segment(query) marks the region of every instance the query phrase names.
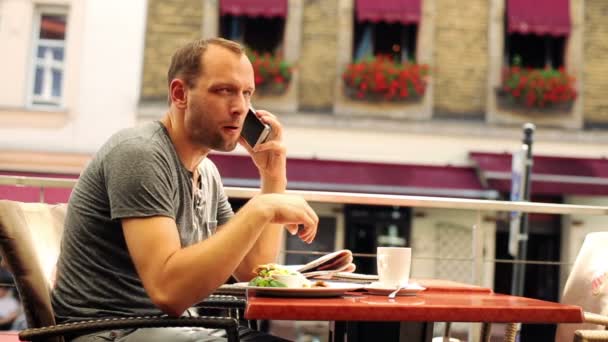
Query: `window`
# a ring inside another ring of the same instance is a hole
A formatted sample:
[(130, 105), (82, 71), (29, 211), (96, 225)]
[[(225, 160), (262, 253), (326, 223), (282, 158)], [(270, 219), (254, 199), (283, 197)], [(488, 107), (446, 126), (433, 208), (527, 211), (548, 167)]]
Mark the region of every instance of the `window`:
[(565, 42), (565, 37), (555, 37), (547, 35), (524, 34), (516, 33), (505, 35), (505, 61), (507, 65), (515, 64), (515, 59), (519, 59), (521, 66), (533, 68), (549, 68), (558, 69), (564, 65)]
[(379, 55), (390, 56), (397, 62), (415, 61), (416, 41), (421, 12), (421, 0), (402, 0), (388, 1), (366, 0), (356, 0), (353, 23), (355, 23), (354, 32), (353, 61), (358, 61), (367, 57)]
[(277, 52), (281, 49), (282, 45), (285, 22), (284, 18), (275, 17), (271, 18), (261, 17), (254, 17), (230, 15), (223, 15), (220, 20), (220, 28), (221, 36), (233, 40), (238, 41), (254, 51), (262, 53), (267, 52), (273, 54)]
[(221, 36), (233, 40), (240, 42), (250, 49), (259, 53), (282, 54), (282, 46), (285, 27), (285, 19), (287, 15), (287, 0), (220, 0), (220, 21), (219, 28)]
[(400, 23), (387, 23), (381, 22), (377, 23), (365, 22), (356, 22), (355, 27), (353, 59), (356, 61), (369, 56), (380, 55), (392, 56), (395, 60), (400, 62), (409, 61), (415, 61), (416, 40), (417, 32), (417, 24), (412, 24), (404, 25)]
[(63, 96), (65, 63), (65, 49), (67, 21), (67, 15), (65, 10), (44, 8), (40, 8), (35, 12), (34, 23), (34, 31), (32, 57), (31, 84), (29, 92), (30, 98), (29, 102), (31, 106), (40, 107), (48, 107), (59, 108), (63, 106)]
[(546, 68), (558, 69), (564, 65), (564, 60), (566, 40), (570, 32), (570, 5), (569, 0), (539, 0), (532, 2), (525, 0), (507, 0), (507, 11), (505, 17), (505, 41), (504, 56), (506, 65), (518, 64), (525, 67), (541, 69)]

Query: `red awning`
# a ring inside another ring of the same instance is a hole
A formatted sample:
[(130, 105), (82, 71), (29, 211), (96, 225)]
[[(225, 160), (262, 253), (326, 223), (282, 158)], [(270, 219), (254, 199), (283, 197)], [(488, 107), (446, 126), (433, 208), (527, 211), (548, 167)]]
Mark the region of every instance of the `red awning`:
[(286, 17), (287, 11), (287, 0), (220, 0), (220, 11), (221, 15), (230, 15), (256, 17), (258, 16), (267, 17)]
[[(367, 193), (373, 193), (477, 198), (497, 198), (497, 193), (492, 190), (485, 190), (481, 185), (473, 167), (436, 166), (359, 162), (292, 158), (288, 158), (288, 185), (289, 189)], [(259, 173), (252, 163), (249, 156), (214, 154), (209, 157), (217, 165), (225, 185), (230, 186), (259, 187)]]
[(404, 24), (414, 24), (420, 22), (421, 10), (421, 0), (385, 0), (381, 1), (377, 0), (356, 0), (356, 15), (357, 21), (386, 22), (390, 23), (397, 22)]
[[(532, 195), (608, 195), (608, 160), (604, 159), (540, 156), (534, 155), (533, 160), (530, 189)], [(511, 188), (511, 164), (512, 156), (508, 153), (491, 153), (471, 152), (470, 156), (478, 169), (483, 183), (486, 183), (487, 187), (504, 193), (509, 193)]]
[[(292, 190), (303, 190), (407, 195), (495, 199), (498, 195), (497, 191), (483, 188), (473, 167), (436, 166), (401, 164), (359, 162), (312, 159), (288, 158), (288, 188)], [(213, 154), (209, 157), (217, 165), (225, 186), (246, 187), (259, 187), (259, 174), (249, 156), (230, 154)], [(0, 186), (0, 198), (31, 202), (40, 202), (39, 187)], [(46, 202), (51, 203), (67, 202), (72, 189), (58, 189), (46, 188), (44, 195)], [(24, 172), (0, 172), (0, 174), (39, 177), (77, 178), (78, 175), (61, 175)]]
[(508, 33), (514, 33), (561, 36), (569, 35), (571, 26), (570, 15), (570, 0), (507, 0), (507, 6), (508, 28)]
[(43, 16), (40, 24), (41, 26), (41, 31), (44, 31), (45, 34), (52, 35), (59, 37), (62, 39), (65, 35), (66, 27), (66, 21), (61, 18), (51, 17), (47, 17)]

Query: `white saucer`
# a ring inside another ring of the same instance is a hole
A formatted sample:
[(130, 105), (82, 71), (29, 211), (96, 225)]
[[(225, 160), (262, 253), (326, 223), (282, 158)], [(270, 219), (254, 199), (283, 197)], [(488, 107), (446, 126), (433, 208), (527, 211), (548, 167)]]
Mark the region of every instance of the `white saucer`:
[[(395, 287), (388, 287), (378, 282), (373, 282), (365, 287), (365, 290), (372, 294), (379, 295), (388, 295), (396, 289)], [(419, 292), (426, 290), (427, 289), (416, 283), (411, 283), (404, 287), (396, 294), (399, 296), (411, 296), (415, 295)]]

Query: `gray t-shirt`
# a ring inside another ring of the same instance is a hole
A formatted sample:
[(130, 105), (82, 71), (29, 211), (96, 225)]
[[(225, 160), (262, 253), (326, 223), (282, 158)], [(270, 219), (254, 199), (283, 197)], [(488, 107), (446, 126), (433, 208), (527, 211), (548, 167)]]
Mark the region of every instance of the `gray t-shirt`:
[(217, 168), (209, 159), (205, 158), (198, 168), (200, 172), (200, 188), (193, 191), (192, 180), (193, 174), (182, 165), (166, 129), (159, 121), (119, 131), (100, 149), (80, 177), (70, 197), (62, 241), (62, 247), (57, 266), (57, 281), (52, 293), (52, 303), (58, 322), (64, 322), (113, 316), (154, 315), (163, 314), (151, 301), (145, 291), (128, 252), (121, 225), (121, 218), (134, 217), (167, 216), (176, 220), (182, 247), (196, 243), (214, 233), (218, 225), (225, 223), (234, 214), (225, 194)]

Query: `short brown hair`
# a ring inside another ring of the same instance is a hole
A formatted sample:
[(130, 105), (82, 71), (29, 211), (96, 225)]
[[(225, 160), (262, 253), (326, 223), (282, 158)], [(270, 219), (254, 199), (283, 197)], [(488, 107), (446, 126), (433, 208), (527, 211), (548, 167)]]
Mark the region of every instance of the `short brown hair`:
[[(199, 39), (191, 42), (181, 47), (173, 54), (167, 76), (168, 88), (174, 78), (180, 78), (184, 80), (188, 88), (193, 88), (199, 75), (203, 73), (202, 57), (206, 51), (209, 45), (217, 45), (225, 48), (239, 55), (246, 53), (244, 47), (238, 43), (233, 41), (221, 38), (211, 38), (209, 39)], [(168, 103), (171, 104), (171, 96), (169, 92), (168, 97)]]

